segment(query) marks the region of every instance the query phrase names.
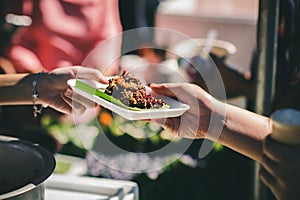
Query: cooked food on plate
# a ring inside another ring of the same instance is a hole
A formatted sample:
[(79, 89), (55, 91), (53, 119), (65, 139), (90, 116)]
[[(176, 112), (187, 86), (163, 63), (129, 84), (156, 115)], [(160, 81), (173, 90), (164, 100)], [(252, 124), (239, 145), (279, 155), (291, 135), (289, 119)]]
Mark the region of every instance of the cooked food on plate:
[(134, 107), (144, 109), (163, 108), (167, 108), (169, 107), (163, 99), (156, 98), (150, 94), (148, 94), (146, 88), (139, 79), (132, 74), (128, 73), (127, 71), (123, 71), (121, 74), (109, 80), (109, 84), (105, 91), (106, 94), (110, 95), (116, 99), (120, 100), (123, 104), (130, 107)]

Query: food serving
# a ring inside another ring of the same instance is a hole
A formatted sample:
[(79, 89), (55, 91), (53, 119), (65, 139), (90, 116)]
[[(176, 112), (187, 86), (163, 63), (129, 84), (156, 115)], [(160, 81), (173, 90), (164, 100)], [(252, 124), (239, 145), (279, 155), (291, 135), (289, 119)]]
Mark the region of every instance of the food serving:
[(121, 101), (125, 106), (134, 107), (142, 109), (168, 108), (170, 108), (169, 107), (163, 99), (156, 98), (150, 94), (147, 94), (147, 92), (146, 88), (138, 78), (124, 70), (121, 74), (113, 78), (109, 79), (109, 84), (107, 88), (105, 89), (105, 93)]
[(103, 84), (97, 81), (78, 79), (72, 79), (68, 80), (68, 83), (74, 91), (76, 93), (102, 106), (127, 119), (131, 120), (152, 119), (157, 118), (176, 117), (181, 115), (190, 108), (189, 106), (169, 97), (161, 95), (155, 95), (151, 93), (151, 89), (143, 84), (140, 80), (129, 73), (124, 72), (119, 75), (114, 77), (109, 77), (109, 84)]

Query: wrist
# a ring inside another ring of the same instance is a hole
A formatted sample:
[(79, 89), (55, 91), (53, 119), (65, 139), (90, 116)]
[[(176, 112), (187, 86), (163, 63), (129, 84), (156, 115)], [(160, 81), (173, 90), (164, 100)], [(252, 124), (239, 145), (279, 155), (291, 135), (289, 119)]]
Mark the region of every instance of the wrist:
[(226, 115), (224, 123), (224, 128), (222, 134), (219, 139), (220, 143), (238, 152), (257, 161), (261, 161), (262, 151), (262, 143), (265, 138), (272, 132), (272, 122), (269, 118), (240, 108), (235, 106), (230, 105), (226, 105)]
[[(38, 104), (44, 104), (45, 102), (44, 100), (47, 94), (46, 87), (44, 86), (48, 83), (44, 83), (48, 80), (46, 79), (47, 73), (43, 72), (39, 72), (34, 74), (33, 73), (34, 77), (32, 80), (32, 87), (31, 96), (33, 101), (34, 95), (35, 93), (37, 96), (35, 103)], [(35, 86), (33, 85), (36, 84)]]
[(44, 72), (41, 72), (34, 74), (34, 77), (32, 83), (32, 99), (33, 111), (33, 115), (35, 118), (40, 114), (42, 113), (43, 108), (45, 108), (48, 106), (44, 104), (43, 104), (42, 100), (41, 95), (43, 92), (45, 95), (45, 90), (43, 90), (43, 81), (45, 74)]
[(222, 134), (225, 125), (226, 117), (226, 104), (218, 100), (213, 98), (211, 102), (211, 109), (210, 124), (208, 128), (208, 131), (205, 137), (207, 139), (217, 142)]

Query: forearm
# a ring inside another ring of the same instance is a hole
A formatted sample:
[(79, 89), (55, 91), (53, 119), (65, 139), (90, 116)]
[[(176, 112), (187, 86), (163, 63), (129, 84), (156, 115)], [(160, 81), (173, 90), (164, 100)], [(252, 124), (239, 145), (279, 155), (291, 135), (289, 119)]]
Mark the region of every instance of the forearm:
[(224, 145), (246, 156), (259, 162), (261, 161), (262, 153), (262, 142), (264, 138), (272, 132), (272, 121), (268, 118), (231, 105), (226, 105), (226, 115), (224, 123), (224, 128), (222, 133), (218, 141), (219, 142)]
[(15, 74), (11, 75), (0, 75), (0, 105), (9, 105), (32, 104), (32, 87), (33, 75), (23, 74)]
[(24, 74), (26, 73), (22, 74), (0, 74), (0, 87), (6, 86), (10, 86), (15, 85), (22, 79), (26, 76), (28, 76), (28, 74)]

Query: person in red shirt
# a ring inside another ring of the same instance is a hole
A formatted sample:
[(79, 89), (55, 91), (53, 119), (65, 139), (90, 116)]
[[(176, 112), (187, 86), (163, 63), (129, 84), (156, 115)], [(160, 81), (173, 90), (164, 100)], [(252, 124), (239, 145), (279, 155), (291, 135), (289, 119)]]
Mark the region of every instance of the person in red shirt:
[[(32, 20), (32, 25), (21, 28), (14, 37), (11, 46), (6, 53), (6, 57), (11, 61), (15, 68), (17, 73), (24, 72), (30, 72), (49, 71), (56, 68), (77, 65), (81, 65), (89, 53), (100, 43), (115, 35), (121, 33), (122, 29), (119, 17), (118, 4), (117, 0), (45, 0), (36, 1), (30, 0), (22, 0), (21, 5), (19, 0), (5, 0), (1, 2), (1, 17), (5, 17), (9, 13), (29, 16)], [(121, 45), (121, 41), (109, 46), (109, 49), (105, 49), (99, 58), (91, 60), (94, 62), (87, 62), (86, 67), (99, 68), (106, 74), (112, 74), (117, 73), (117, 65), (111, 66), (102, 66), (105, 64), (101, 58), (109, 56), (114, 59), (119, 56)]]

